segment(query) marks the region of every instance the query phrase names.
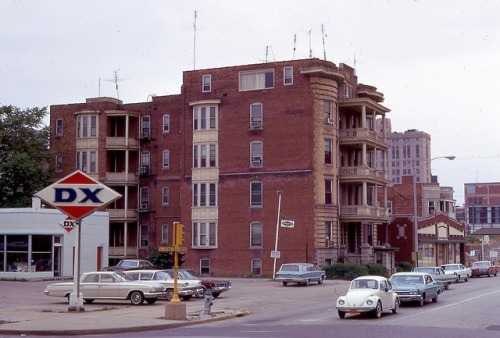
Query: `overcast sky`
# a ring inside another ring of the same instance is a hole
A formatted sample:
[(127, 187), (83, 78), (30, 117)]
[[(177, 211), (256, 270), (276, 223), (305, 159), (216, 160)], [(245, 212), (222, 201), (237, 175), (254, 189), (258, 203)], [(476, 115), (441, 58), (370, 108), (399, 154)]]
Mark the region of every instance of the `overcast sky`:
[[(308, 58), (311, 51), (314, 57), (355, 66), (360, 82), (374, 86), (385, 95), (384, 105), (389, 108), (393, 131), (403, 132), (408, 129), (417, 129), (431, 134), (432, 157), (451, 155), (458, 157), (453, 162), (441, 159), (432, 161), (433, 174), (438, 175), (441, 186), (453, 186), (458, 205), (464, 204), (464, 183), (500, 182), (500, 123), (498, 98), (500, 91), (500, 5), (497, 1), (449, 0), (368, 0), (280, 1), (260, 0), (190, 1), (168, 0), (99, 0), (65, 1), (1, 0), (0, 8), (0, 105), (13, 105), (22, 108), (81, 102), (90, 97), (105, 96), (119, 97), (125, 103), (146, 101), (149, 95), (179, 94), (182, 81), (182, 72), (188, 70)], [(118, 79), (118, 92), (113, 81), (116, 72)]]

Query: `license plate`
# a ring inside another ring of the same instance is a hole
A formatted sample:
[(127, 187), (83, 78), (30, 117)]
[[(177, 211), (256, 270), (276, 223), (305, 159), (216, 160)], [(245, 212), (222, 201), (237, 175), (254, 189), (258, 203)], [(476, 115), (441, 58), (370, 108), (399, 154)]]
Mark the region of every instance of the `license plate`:
[(348, 313), (353, 314), (357, 314), (358, 312), (358, 311), (354, 309), (350, 309), (349, 311), (348, 309)]

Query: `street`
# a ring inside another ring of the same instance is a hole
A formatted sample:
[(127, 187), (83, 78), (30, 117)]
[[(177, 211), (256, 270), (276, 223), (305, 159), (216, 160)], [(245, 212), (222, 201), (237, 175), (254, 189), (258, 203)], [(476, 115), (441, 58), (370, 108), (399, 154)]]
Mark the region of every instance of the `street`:
[[(343, 337), (375, 336), (386, 337), (500, 337), (500, 325), (497, 318), (499, 311), (500, 278), (496, 277), (471, 279), (467, 282), (452, 285), (450, 289), (444, 292), (436, 303), (428, 302), (422, 307), (404, 304), (396, 315), (385, 312), (379, 320), (364, 316), (348, 316), (344, 319), (339, 319), (335, 306), (336, 297), (347, 289), (348, 281), (327, 280), (323, 285), (314, 284), (307, 287), (294, 285), (285, 287), (278, 283), (263, 279), (232, 279), (233, 289), (214, 300), (213, 309), (246, 309), (250, 311), (250, 315), (234, 319), (159, 331), (120, 333), (99, 336), (114, 337), (154, 337), (161, 336), (184, 337), (318, 337), (322, 336)], [(4, 312), (9, 306), (30, 308), (34, 311), (41, 311), (48, 308), (52, 311), (64, 311), (67, 304), (63, 299), (51, 298), (43, 295), (43, 289), (48, 282), (4, 282), (0, 283), (0, 301)], [(135, 309), (127, 302), (97, 302), (85, 305), (87, 311), (103, 310), (101, 314), (106, 315), (106, 308), (112, 311), (112, 307), (128, 307)], [(187, 302), (187, 312), (201, 310), (204, 300), (193, 299)], [(160, 302), (152, 306), (160, 308), (165, 304)], [(135, 307), (139, 312), (141, 307)]]

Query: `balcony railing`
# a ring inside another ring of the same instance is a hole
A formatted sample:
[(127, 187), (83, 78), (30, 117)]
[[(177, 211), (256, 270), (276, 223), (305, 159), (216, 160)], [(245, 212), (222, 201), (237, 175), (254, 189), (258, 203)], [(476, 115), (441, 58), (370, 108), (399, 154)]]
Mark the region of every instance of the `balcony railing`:
[(348, 220), (363, 219), (368, 219), (381, 220), (388, 219), (389, 215), (388, 208), (377, 207), (371, 206), (350, 205), (348, 206), (340, 206), (340, 218), (343, 220), (350, 219)]
[(120, 246), (122, 247), (109, 247), (109, 256), (120, 257), (133, 257), (137, 256), (137, 247), (135, 246), (128, 246), (126, 251), (124, 246)]
[(122, 137), (106, 137), (106, 148), (109, 149), (124, 149), (135, 150), (139, 150), (139, 140), (129, 137), (130, 138)]
[(364, 128), (355, 128), (353, 129), (342, 129), (338, 131), (339, 135), (339, 139), (342, 144), (343, 141), (354, 142), (365, 142), (370, 141), (381, 145), (386, 146), (386, 138), (375, 131)]
[(124, 220), (133, 221), (138, 219), (138, 217), (137, 210), (133, 209), (127, 209), (129, 210), (121, 209), (108, 209), (105, 211), (109, 212), (110, 221), (111, 220), (115, 221), (118, 220)]
[(374, 169), (375, 168), (363, 167), (356, 166), (354, 167), (339, 167), (339, 175), (341, 180), (344, 179), (348, 180), (349, 179), (359, 180), (360, 179), (372, 179), (380, 181), (388, 181), (388, 179), (386, 171)]
[(136, 173), (114, 172), (106, 172), (106, 183), (109, 184), (115, 183), (132, 184), (138, 184), (138, 178)]

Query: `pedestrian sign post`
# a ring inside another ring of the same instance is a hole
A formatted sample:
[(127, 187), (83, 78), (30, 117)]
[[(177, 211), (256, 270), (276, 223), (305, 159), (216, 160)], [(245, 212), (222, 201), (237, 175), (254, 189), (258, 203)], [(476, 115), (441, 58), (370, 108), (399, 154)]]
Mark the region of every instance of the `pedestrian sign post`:
[(80, 292), (80, 258), (81, 254), (80, 250), (81, 234), (81, 219), (93, 213), (99, 208), (119, 199), (122, 195), (118, 193), (101, 183), (95, 180), (81, 171), (78, 170), (34, 194), (47, 204), (59, 210), (69, 217), (60, 224), (69, 232), (73, 228), (77, 227), (77, 239), (75, 247), (74, 266), (74, 283), (73, 292), (70, 294), (68, 311), (84, 311), (83, 304), (83, 298)]

